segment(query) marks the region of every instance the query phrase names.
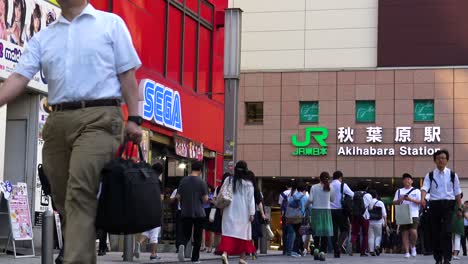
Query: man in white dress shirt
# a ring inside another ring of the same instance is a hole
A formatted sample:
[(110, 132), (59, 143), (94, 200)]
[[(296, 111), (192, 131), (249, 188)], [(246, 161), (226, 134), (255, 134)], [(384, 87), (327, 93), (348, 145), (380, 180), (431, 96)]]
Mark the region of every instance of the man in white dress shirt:
[(434, 153), (433, 158), (437, 168), (425, 176), (423, 186), (421, 190), (422, 196), (421, 202), (424, 208), (426, 204), (425, 198), (427, 193), (431, 193), (429, 202), (432, 231), (433, 253), (437, 264), (449, 264), (452, 258), (452, 217), (456, 209), (458, 217), (462, 218), (462, 211), (461, 190), (458, 176), (448, 168), (446, 167), (449, 160), (449, 152), (446, 150), (440, 150)]
[(96, 263), (95, 238), (95, 220), (97, 208), (97, 197), (100, 173), (105, 164), (112, 159), (122, 139), (123, 123), (120, 100), (123, 96), (128, 107), (129, 117), (126, 127), (126, 132), (134, 142), (140, 143), (142, 134), (140, 126), (142, 119), (138, 115), (138, 101), (139, 93), (135, 77), (135, 71), (141, 64), (124, 21), (117, 15), (96, 10), (87, 0), (58, 0), (62, 10), (62, 15), (57, 21), (38, 33), (29, 41), (26, 49), (15, 69), (0, 89), (0, 106), (12, 101), (25, 91), (27, 84), (41, 68), (48, 82), (48, 100), (53, 110), (43, 129), (44, 146), (43, 151), (43, 167), (51, 185), (52, 196), (57, 209), (64, 218), (65, 255), (63, 263)]

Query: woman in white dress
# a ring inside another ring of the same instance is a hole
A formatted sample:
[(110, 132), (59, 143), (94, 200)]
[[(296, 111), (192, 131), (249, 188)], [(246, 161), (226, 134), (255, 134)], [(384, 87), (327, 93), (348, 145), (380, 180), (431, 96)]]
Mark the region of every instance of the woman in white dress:
[(233, 199), (229, 206), (225, 207), (223, 211), (222, 222), (222, 237), (218, 248), (218, 252), (222, 252), (222, 258), (223, 264), (228, 264), (228, 255), (240, 255), (239, 263), (242, 264), (248, 263), (245, 260), (246, 254), (256, 253), (256, 249), (252, 243), (251, 223), (254, 219), (255, 212), (254, 191), (253, 185), (250, 181), (246, 180), (246, 176), (248, 169), (245, 161), (240, 161), (236, 163), (234, 176), (226, 179), (223, 184), (229, 184), (229, 181), (232, 181)]

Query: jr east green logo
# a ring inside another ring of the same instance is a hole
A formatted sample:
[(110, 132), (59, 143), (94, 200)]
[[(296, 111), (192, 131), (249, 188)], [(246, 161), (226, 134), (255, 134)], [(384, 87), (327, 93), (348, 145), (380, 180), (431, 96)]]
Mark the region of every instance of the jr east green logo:
[[(328, 129), (324, 127), (309, 127), (305, 129), (305, 140), (300, 143), (297, 139), (297, 135), (292, 135), (291, 138), (292, 145), (297, 148), (291, 155), (298, 156), (320, 156), (327, 155), (327, 144), (325, 141), (328, 136)], [(310, 147), (312, 137), (315, 141), (320, 147)]]

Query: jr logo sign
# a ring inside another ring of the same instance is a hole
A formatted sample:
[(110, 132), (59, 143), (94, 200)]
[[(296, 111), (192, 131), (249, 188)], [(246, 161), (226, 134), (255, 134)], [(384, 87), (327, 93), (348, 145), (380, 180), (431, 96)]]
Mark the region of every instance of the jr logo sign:
[[(316, 156), (327, 155), (327, 144), (325, 141), (328, 136), (328, 129), (324, 127), (309, 127), (305, 129), (305, 138), (303, 142), (299, 142), (296, 135), (292, 135), (291, 138), (292, 145), (296, 147), (296, 151), (291, 154), (297, 156)], [(311, 138), (313, 137), (315, 141), (321, 147), (308, 147), (311, 143)]]

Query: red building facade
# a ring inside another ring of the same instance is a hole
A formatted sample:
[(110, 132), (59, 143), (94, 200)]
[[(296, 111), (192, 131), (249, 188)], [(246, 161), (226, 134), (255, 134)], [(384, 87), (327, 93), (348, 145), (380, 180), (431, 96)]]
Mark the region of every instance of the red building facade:
[[(175, 139), (180, 138), (198, 145), (203, 144), (204, 152), (205, 176), (209, 185), (217, 185), (216, 179), (221, 179), (223, 170), (224, 86), (223, 71), (224, 31), (224, 10), (227, 6), (227, 0), (96, 0), (90, 2), (98, 9), (115, 13), (124, 19), (130, 31), (136, 49), (142, 61), (142, 66), (137, 72), (137, 80), (139, 84), (144, 79), (149, 79), (179, 93), (183, 126), (182, 131), (176, 131), (150, 121), (146, 120), (143, 127), (151, 131), (150, 135), (152, 159), (156, 158), (157, 153), (162, 153), (160, 157), (170, 157), (186, 164), (190, 163), (191, 158), (178, 156), (175, 149)], [(170, 178), (177, 175), (171, 175), (171, 168), (165, 167), (169, 170), (166, 176), (166, 185), (176, 185), (177, 181)], [(143, 102), (143, 90), (140, 95)], [(186, 166), (178, 166), (179, 169)]]

